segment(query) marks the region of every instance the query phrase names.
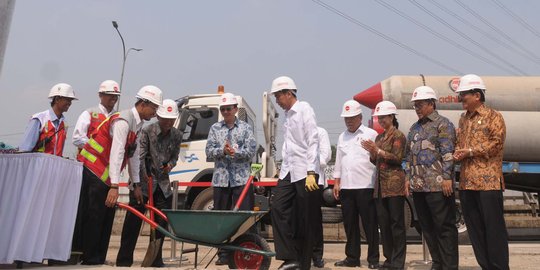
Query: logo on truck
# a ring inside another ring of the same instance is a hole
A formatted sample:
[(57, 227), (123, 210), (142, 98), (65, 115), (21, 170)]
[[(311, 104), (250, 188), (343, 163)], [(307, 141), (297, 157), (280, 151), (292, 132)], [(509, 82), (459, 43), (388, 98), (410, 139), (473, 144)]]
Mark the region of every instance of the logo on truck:
[(449, 88), (454, 92), (456, 92), (458, 88), (460, 82), (460, 78), (452, 78), (449, 82)]
[(191, 155), (185, 156), (186, 161), (189, 163), (190, 163), (195, 160), (199, 160), (199, 159), (193, 152)]

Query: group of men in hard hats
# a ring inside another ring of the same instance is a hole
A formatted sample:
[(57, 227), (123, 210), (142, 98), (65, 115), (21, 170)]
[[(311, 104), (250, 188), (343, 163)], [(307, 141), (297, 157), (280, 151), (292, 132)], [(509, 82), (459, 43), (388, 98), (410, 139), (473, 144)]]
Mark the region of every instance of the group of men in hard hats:
[[(456, 162), (461, 162), (459, 191), (463, 212), (477, 261), (483, 269), (508, 269), (508, 241), (503, 214), (502, 193), (504, 182), (502, 175), (502, 152), (506, 133), (504, 120), (500, 113), (485, 105), (486, 87), (480, 77), (470, 74), (461, 77), (457, 92), (465, 110), (456, 129), (450, 121), (436, 111), (436, 92), (428, 86), (420, 86), (414, 90), (411, 101), (419, 119), (411, 126), (406, 141), (398, 130), (396, 106), (388, 101), (379, 102), (374, 113), (384, 125), (385, 133), (378, 135), (373, 130), (362, 125), (362, 112), (359, 104), (352, 99), (344, 104), (342, 114), (347, 130), (340, 135), (336, 159), (334, 196), (341, 200), (347, 239), (346, 258), (334, 265), (341, 267), (360, 267), (359, 215), (369, 244), (368, 261), (370, 269), (403, 269), (405, 261), (405, 242), (402, 217), (394, 213), (390, 204), (401, 205), (391, 197), (404, 197), (412, 193), (420, 225), (433, 259), (432, 269), (458, 269), (457, 233), (455, 225), (454, 168)], [(84, 163), (83, 181), (76, 233), (80, 230), (83, 236), (74, 240), (74, 249), (83, 250), (83, 264), (104, 264), (118, 193), (119, 173), (126, 163), (130, 164), (129, 172), (132, 183), (130, 202), (137, 205), (145, 201), (139, 185), (139, 148), (136, 142), (143, 120), (148, 120), (156, 114), (164, 118), (176, 118), (178, 114), (176, 104), (163, 102), (161, 90), (154, 86), (145, 86), (138, 92), (135, 107), (115, 114), (113, 108), (120, 90), (115, 82), (105, 81), (99, 89), (101, 104), (84, 112), (79, 118), (72, 141), (81, 149), (77, 159)], [(285, 112), (283, 131), (282, 163), (271, 207), (271, 215), (277, 259), (285, 261), (278, 269), (309, 269), (320, 234), (321, 212), (320, 188), (324, 185), (319, 152), (320, 141), (314, 109), (306, 102), (298, 100), (296, 83), (289, 77), (283, 76), (272, 81), (271, 91), (277, 103)], [(218, 191), (215, 196), (217, 204), (231, 205), (231, 197), (238, 193), (235, 180), (245, 177), (245, 164), (237, 164), (241, 175), (229, 175), (227, 161), (238, 158), (247, 164), (256, 147), (252, 136), (234, 116), (238, 104), (234, 95), (224, 95), (220, 110), (225, 120), (213, 126), (206, 154), (216, 159), (216, 169), (223, 171), (214, 175), (213, 184)], [(66, 135), (62, 113), (67, 111), (75, 95), (70, 85), (59, 84), (50, 89), (51, 109), (34, 115), (28, 127), (20, 150), (37, 151), (61, 155)], [(379, 266), (377, 222), (388, 226), (381, 229), (385, 262)], [(171, 157), (168, 162), (149, 165), (165, 175), (177, 160)], [(126, 258), (120, 265), (131, 265), (134, 243), (131, 239)], [(402, 156), (406, 162), (405, 170), (401, 167)], [(155, 266), (161, 266), (163, 262), (157, 261)], [(381, 211), (387, 214), (381, 218)]]
[[(168, 182), (168, 173), (176, 164), (182, 134), (172, 126), (178, 115), (178, 108), (174, 100), (163, 100), (163, 93), (157, 86), (148, 85), (141, 88), (136, 95), (137, 100), (132, 108), (118, 112), (113, 109), (121, 93), (118, 83), (107, 79), (99, 87), (98, 93), (100, 100), (98, 106), (87, 109), (79, 117), (73, 133), (73, 143), (78, 149), (77, 160), (83, 163), (83, 176), (72, 248), (73, 251), (82, 253), (80, 259), (82, 264), (91, 265), (104, 264), (107, 253), (115, 212), (115, 207), (118, 197), (118, 187), (121, 171), (129, 163), (130, 191), (130, 205), (139, 206), (139, 211), (143, 211), (140, 206), (146, 202), (149, 192), (159, 194), (156, 204), (158, 208), (170, 208), (170, 202), (160, 189), (153, 187), (141, 189), (140, 179), (146, 180), (148, 176), (144, 170), (144, 177), (140, 178), (140, 167), (145, 168), (160, 181)], [(50, 89), (51, 109), (33, 115), (27, 127), (19, 150), (39, 152), (62, 156), (67, 133), (63, 113), (68, 111), (72, 101), (77, 99), (71, 86), (61, 82)], [(119, 254), (119, 265), (130, 266), (140, 225), (128, 214), (124, 223), (124, 231), (129, 233), (123, 235), (121, 250)], [(157, 112), (158, 122), (143, 129), (143, 121), (147, 121), (155, 117)], [(163, 266), (162, 257), (158, 255), (152, 266)], [(141, 159), (151, 161), (142, 166)], [(157, 154), (155, 146), (163, 146)]]
[[(345, 259), (334, 264), (339, 267), (360, 267), (359, 216), (368, 241), (368, 269), (404, 269), (406, 249), (403, 210), (404, 197), (412, 194), (421, 229), (431, 254), (433, 262), (431, 269), (459, 269), (459, 259), (455, 209), (455, 163), (461, 162), (459, 190), (462, 209), (477, 262), (484, 269), (509, 269), (508, 238), (504, 219), (502, 193), (504, 186), (502, 171), (502, 158), (506, 129), (501, 113), (485, 105), (486, 88), (482, 79), (473, 73), (460, 77), (460, 83), (456, 91), (465, 110), (456, 129), (449, 119), (436, 112), (437, 95), (430, 86), (420, 86), (414, 90), (411, 101), (419, 120), (410, 127), (408, 137), (398, 131), (397, 107), (387, 100), (377, 104), (374, 114), (385, 129), (384, 133), (378, 135), (375, 131), (362, 125), (360, 104), (352, 99), (344, 103), (342, 114), (347, 130), (340, 135), (336, 155), (334, 196), (341, 201), (347, 239)], [(273, 82), (271, 91), (278, 105), (285, 110), (284, 139), (282, 151), (283, 161), (271, 209), (276, 258), (284, 261), (278, 269), (309, 269), (320, 219), (316, 209), (321, 207), (315, 192), (321, 184), (318, 180), (321, 173), (318, 151), (317, 127), (313, 108), (306, 102), (298, 101), (296, 84), (290, 77), (279, 77)], [(379, 265), (377, 222), (381, 227), (381, 232), (385, 262)], [(405, 169), (400, 165), (403, 158), (406, 164)]]

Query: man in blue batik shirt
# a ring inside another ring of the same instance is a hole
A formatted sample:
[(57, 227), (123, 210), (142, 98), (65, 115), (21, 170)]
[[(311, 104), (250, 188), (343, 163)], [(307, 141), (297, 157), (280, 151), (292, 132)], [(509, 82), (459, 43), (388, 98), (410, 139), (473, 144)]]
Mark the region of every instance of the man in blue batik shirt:
[[(208, 137), (206, 148), (206, 155), (208, 160), (215, 162), (214, 174), (212, 179), (214, 206), (214, 210), (230, 210), (236, 203), (250, 175), (250, 164), (252, 159), (256, 152), (256, 142), (251, 126), (235, 116), (238, 111), (238, 104), (237, 99), (232, 93), (226, 93), (221, 96), (220, 109), (221, 114), (225, 120), (216, 123), (211, 126)], [(239, 209), (241, 210), (252, 210), (254, 203), (253, 190), (251, 186)], [(224, 265), (228, 263), (228, 252), (220, 250), (218, 259), (215, 265)]]
[(412, 125), (409, 132), (406, 150), (406, 166), (407, 178), (410, 182), (410, 188), (413, 194), (414, 202), (423, 235), (426, 240), (433, 262), (431, 269), (437, 270), (442, 269), (458, 269), (458, 240), (455, 210), (455, 198), (453, 190), (454, 178), (454, 163), (452, 155), (455, 148), (456, 135), (454, 126), (449, 119), (438, 114), (436, 110), (436, 95), (433, 89), (427, 86), (420, 86), (414, 90), (411, 101), (419, 120)]

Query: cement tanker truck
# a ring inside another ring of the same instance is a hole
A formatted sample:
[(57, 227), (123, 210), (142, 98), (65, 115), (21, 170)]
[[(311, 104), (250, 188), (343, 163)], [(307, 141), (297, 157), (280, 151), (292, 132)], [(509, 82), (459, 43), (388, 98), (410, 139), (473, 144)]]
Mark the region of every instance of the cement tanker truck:
[[(507, 189), (516, 191), (505, 192), (505, 219), (510, 236), (514, 239), (526, 239), (538, 237), (538, 229), (540, 222), (538, 215), (538, 195), (540, 191), (540, 77), (523, 77), (481, 76), (486, 85), (486, 104), (502, 113), (506, 126), (506, 137), (504, 149), (503, 166), (504, 181)], [(392, 76), (355, 95), (354, 99), (370, 109), (374, 109), (377, 103), (384, 100), (392, 101), (398, 108), (399, 129), (407, 135), (411, 126), (418, 119), (410, 101), (415, 88), (422, 85), (428, 85), (434, 89), (438, 98), (437, 109), (440, 114), (449, 118), (457, 128), (460, 116), (464, 111), (455, 91), (459, 83), (459, 76)], [(459, 193), (457, 193), (456, 201), (457, 209), (457, 226), (461, 243), (468, 242), (467, 229), (461, 211)], [(371, 118), (370, 124), (376, 131), (383, 132), (376, 118)], [(456, 180), (459, 181), (459, 164), (456, 168)], [(412, 215), (416, 221), (416, 214), (413, 210)], [(414, 222), (416, 228), (420, 231), (420, 227)], [(413, 203), (408, 200), (410, 206)]]
[[(507, 133), (504, 150), (503, 169), (506, 188), (526, 192), (540, 192), (540, 77), (524, 77), (482, 76), (486, 86), (486, 104), (491, 107), (501, 112), (505, 120)], [(440, 114), (447, 117), (457, 126), (460, 116), (464, 111), (455, 91), (459, 83), (459, 76), (393, 76), (378, 83), (354, 96), (355, 100), (373, 110), (378, 101), (387, 100), (393, 102), (399, 110), (397, 118), (400, 124), (400, 130), (406, 134), (413, 123), (418, 119), (410, 101), (413, 91), (417, 87), (425, 84), (431, 87), (436, 91), (438, 99), (437, 109)], [(381, 130), (375, 117), (371, 122), (373, 128)], [(457, 177), (459, 181), (459, 167)]]

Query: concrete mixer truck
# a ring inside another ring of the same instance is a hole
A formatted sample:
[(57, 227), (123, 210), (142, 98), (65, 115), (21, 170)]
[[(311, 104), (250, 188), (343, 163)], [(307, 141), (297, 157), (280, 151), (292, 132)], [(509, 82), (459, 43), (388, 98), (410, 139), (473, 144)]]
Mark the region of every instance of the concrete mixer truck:
[[(538, 194), (540, 190), (540, 77), (481, 76), (486, 85), (486, 105), (500, 111), (505, 120), (507, 134), (504, 148), (503, 167), (504, 180), (507, 189), (523, 192), (523, 201), (534, 221), (524, 226), (538, 226), (539, 222), (538, 213)], [(411, 126), (418, 119), (410, 101), (414, 88), (423, 85), (428, 85), (435, 90), (438, 98), (437, 107), (439, 114), (447, 117), (457, 126), (460, 116), (464, 111), (455, 91), (459, 83), (459, 76), (393, 76), (377, 83), (369, 88), (355, 95), (353, 99), (373, 110), (378, 102), (385, 100), (393, 102), (398, 109), (399, 129), (407, 135)], [(381, 133), (383, 129), (378, 125), (377, 118), (371, 118), (370, 125)], [(456, 169), (456, 180), (459, 181), (459, 165)], [(464, 224), (459, 225), (460, 231), (464, 230)], [(459, 205), (459, 194), (457, 201)]]

